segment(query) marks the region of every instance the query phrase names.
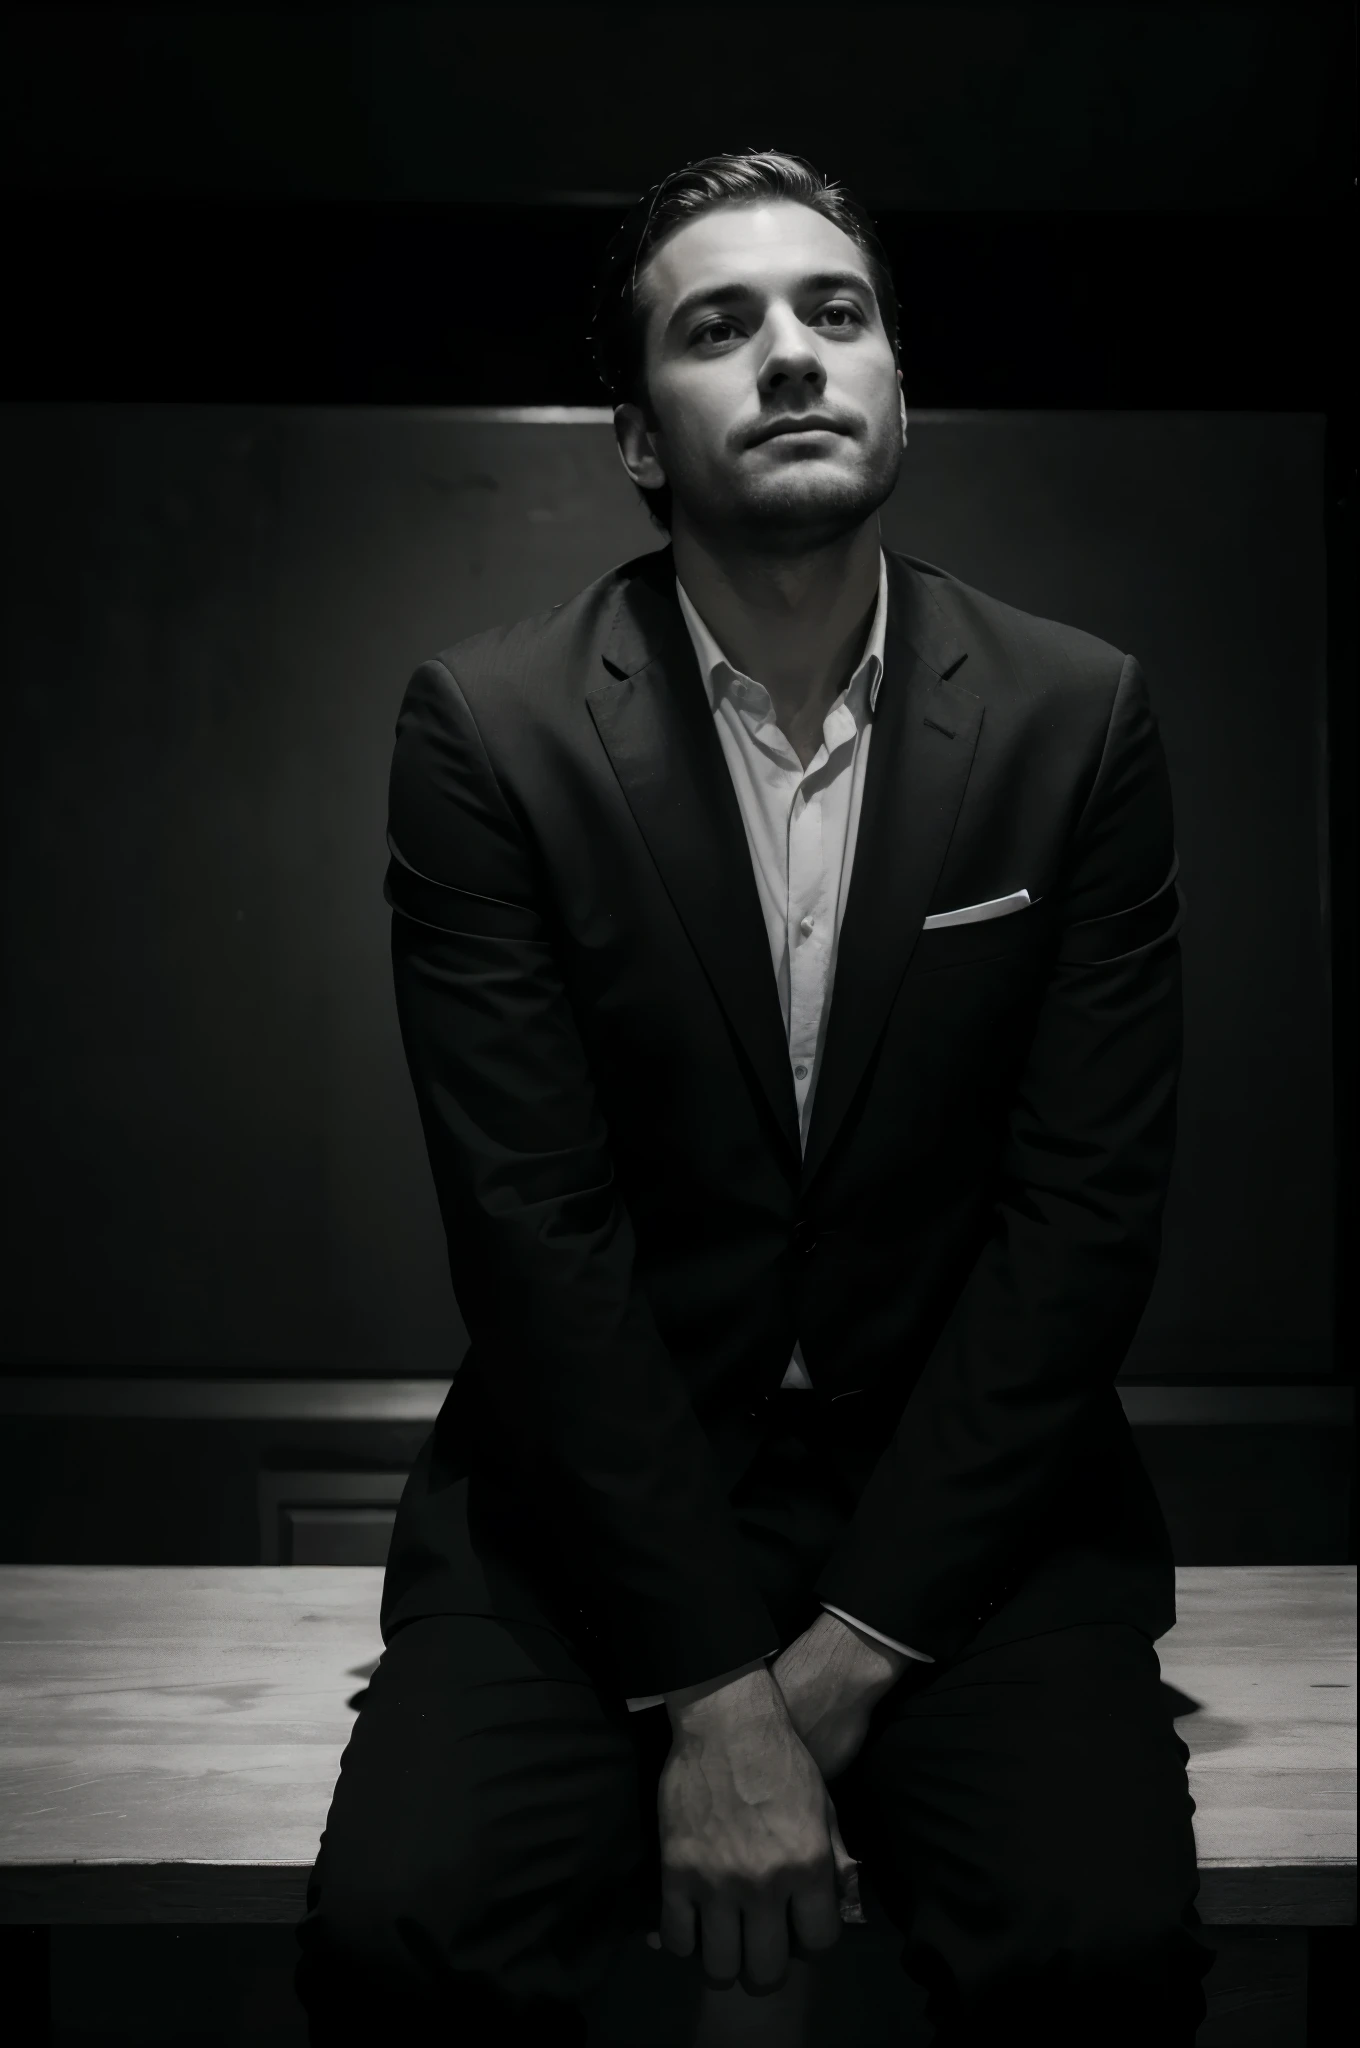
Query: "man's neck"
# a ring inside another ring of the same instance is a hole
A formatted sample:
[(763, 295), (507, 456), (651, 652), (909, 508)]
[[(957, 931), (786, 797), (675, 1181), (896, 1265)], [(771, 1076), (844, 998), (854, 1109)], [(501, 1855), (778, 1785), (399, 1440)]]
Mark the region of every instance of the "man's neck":
[(729, 661), (769, 691), (778, 723), (806, 766), (820, 744), (823, 722), (832, 702), (848, 683), (862, 653), (878, 594), (880, 539), (876, 516), (845, 538), (805, 555), (787, 558), (723, 548), (720, 556), (706, 539), (677, 519), (671, 535), (677, 576)]

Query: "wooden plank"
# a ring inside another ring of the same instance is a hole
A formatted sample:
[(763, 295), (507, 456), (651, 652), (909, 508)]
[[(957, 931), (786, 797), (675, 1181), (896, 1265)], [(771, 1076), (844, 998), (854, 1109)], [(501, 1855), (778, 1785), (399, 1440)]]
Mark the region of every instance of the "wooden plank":
[(1340, 1567), (1182, 1567), (1177, 1574), (1178, 1625), (1158, 1646), (1165, 1680), (1199, 1704), (1177, 1724), (1192, 1753), (1190, 1776), (1201, 1877), (1201, 1914), (1207, 1922), (1267, 1921), (1273, 1924), (1340, 1924), (1355, 1918), (1356, 1808), (1356, 1568)]
[[(296, 1920), (353, 1717), (352, 1701), (380, 1655), (381, 1567), (109, 1567), (0, 1565), (0, 1918), (7, 1920)], [(1159, 1646), (1165, 1678), (1199, 1705), (1178, 1724), (1189, 1745), (1205, 1921), (1325, 1925), (1355, 1916), (1355, 1568), (1184, 1568), (1178, 1576), (1179, 1625)]]
[(1309, 1866), (1268, 1865), (1255, 1867), (1201, 1866), (1201, 1885), (1196, 1907), (1205, 1926), (1252, 1925), (1311, 1927), (1355, 1925), (1357, 1898), (1356, 1868), (1329, 1864)]
[(380, 1656), (381, 1567), (8, 1567), (0, 1568), (0, 1638), (5, 1645), (0, 1694), (0, 1858), (6, 1865), (80, 1863), (310, 1866), (354, 1715), (349, 1705)]
[(117, 1863), (72, 1863), (0, 1865), (0, 1924), (296, 1924), (305, 1910), (306, 1883), (311, 1866), (195, 1862)]
[(57, 1372), (39, 1375), (0, 1375), (0, 1415), (48, 1418), (101, 1418), (204, 1421), (434, 1422), (450, 1388), (449, 1378), (238, 1378), (65, 1375)]

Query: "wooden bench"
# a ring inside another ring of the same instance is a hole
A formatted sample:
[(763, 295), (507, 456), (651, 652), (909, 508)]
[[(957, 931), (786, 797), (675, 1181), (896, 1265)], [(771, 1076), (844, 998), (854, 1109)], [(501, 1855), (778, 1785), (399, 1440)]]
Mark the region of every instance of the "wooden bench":
[[(359, 1694), (379, 1655), (380, 1567), (133, 1567), (0, 1565), (0, 1921), (23, 1926), (80, 1923), (296, 1922)], [(1177, 1723), (1191, 1749), (1203, 1920), (1211, 1926), (1329, 1927), (1355, 1920), (1355, 1568), (1189, 1567), (1178, 1572), (1179, 1625), (1159, 1646), (1165, 1680), (1195, 1705)], [(671, 1958), (646, 1955), (623, 1962), (615, 2006), (654, 1970), (679, 1969)], [(852, 1929), (825, 1968), (852, 1968)], [(603, 1997), (600, 2041), (620, 2036)], [(755, 2039), (713, 2023), (708, 2039)]]

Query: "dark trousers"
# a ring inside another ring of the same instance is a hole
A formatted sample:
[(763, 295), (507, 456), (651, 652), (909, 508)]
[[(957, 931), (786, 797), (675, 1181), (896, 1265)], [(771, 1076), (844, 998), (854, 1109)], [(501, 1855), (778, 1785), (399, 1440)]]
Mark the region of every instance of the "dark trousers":
[[(411, 1620), (393, 1634), (357, 1714), (309, 1882), (296, 1977), (314, 2045), (424, 2038), (482, 2048), (578, 2048), (586, 2034), (578, 2003), (601, 1982), (620, 1943), (659, 1924), (657, 1781), (671, 1742), (665, 1706), (631, 1712), (593, 1677), (585, 1657), (550, 1629), (468, 1614)], [(862, 1752), (830, 1788), (844, 1837), (902, 1936), (902, 1965), (925, 1989), (940, 2048), (1013, 2039), (1189, 2048), (1206, 2007), (1200, 1982), (1212, 1955), (1196, 1935), (1196, 1868), (1184, 1747), (1169, 1716), (1153, 1643), (1128, 1626), (1086, 1624), (966, 1653), (947, 1665), (914, 1665), (876, 1708)], [(781, 1394), (789, 1425), (774, 1432), (732, 1500), (783, 1645), (820, 1612), (808, 1591), (855, 1498), (821, 1448), (806, 1396)]]

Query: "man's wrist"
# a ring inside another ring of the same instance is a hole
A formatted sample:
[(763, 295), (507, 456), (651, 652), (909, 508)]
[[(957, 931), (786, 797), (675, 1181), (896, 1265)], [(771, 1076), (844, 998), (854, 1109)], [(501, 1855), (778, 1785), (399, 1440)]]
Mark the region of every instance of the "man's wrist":
[(761, 1657), (734, 1671), (689, 1687), (665, 1691), (663, 1696), (674, 1730), (705, 1726), (734, 1711), (748, 1712), (766, 1707), (783, 1707), (782, 1695), (772, 1676), (766, 1659)]
[(807, 1633), (823, 1638), (842, 1684), (857, 1696), (874, 1698), (887, 1693), (913, 1660), (825, 1608)]

